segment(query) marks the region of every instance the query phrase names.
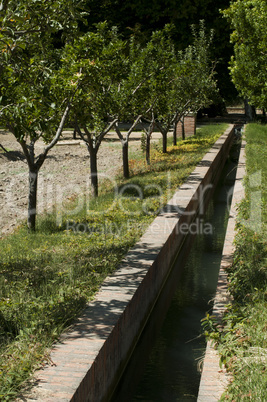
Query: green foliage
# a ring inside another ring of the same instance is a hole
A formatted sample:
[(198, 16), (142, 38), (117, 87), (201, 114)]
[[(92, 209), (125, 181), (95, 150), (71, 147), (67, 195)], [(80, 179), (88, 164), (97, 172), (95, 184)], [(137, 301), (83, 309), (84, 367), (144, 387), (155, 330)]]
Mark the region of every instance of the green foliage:
[(87, 0), (88, 6), (91, 12), (88, 17), (88, 22), (91, 27), (95, 23), (106, 20), (112, 25), (117, 25), (121, 34), (127, 39), (133, 35), (137, 36), (139, 43), (145, 45), (149, 40), (153, 31), (160, 30), (167, 24), (173, 24), (174, 28), (172, 32), (172, 36), (177, 50), (184, 50), (193, 40), (191, 29), (192, 24), (199, 26), (199, 20), (205, 20), (206, 24), (207, 30), (214, 29), (214, 40), (211, 50), (211, 59), (218, 62), (216, 66), (218, 84), (222, 96), (231, 98), (236, 96), (236, 91), (229, 77), (228, 62), (233, 52), (233, 46), (229, 42), (230, 28), (227, 22), (220, 13), (220, 9), (224, 9), (229, 7), (230, 0), (217, 0), (215, 4), (212, 0), (181, 0), (178, 2), (175, 0), (168, 0), (164, 2), (157, 0), (134, 1), (126, 0), (118, 0), (114, 1), (106, 0)]
[(229, 305), (222, 323), (219, 324), (215, 322), (213, 317), (207, 316), (203, 323), (207, 335), (216, 343), (220, 356), (220, 366), (224, 365), (232, 377), (227, 389), (222, 396), (221, 401), (237, 400), (252, 401), (250, 400), (262, 401), (266, 400), (267, 395), (266, 390), (266, 371), (267, 353), (266, 355), (267, 342), (266, 338), (267, 306), (266, 291), (265, 294), (255, 289), (249, 303)]
[(125, 43), (119, 38), (116, 27), (110, 28), (107, 23), (99, 23), (96, 28), (95, 32), (87, 32), (86, 34), (78, 36), (73, 42), (68, 44), (64, 50), (62, 57), (63, 65), (61, 72), (65, 78), (72, 86), (79, 79), (80, 85), (72, 106), (72, 114), (77, 120), (78, 124), (82, 126), (86, 125), (89, 131), (94, 132), (96, 136), (103, 131), (107, 124), (108, 118), (113, 115), (114, 99), (113, 92), (126, 72), (127, 59), (124, 52)]
[[(106, 193), (97, 199), (90, 201), (90, 209), (84, 209), (79, 214), (71, 215), (71, 222), (68, 215), (63, 216), (61, 226), (56, 225), (57, 216), (51, 215), (46, 216), (38, 222), (36, 233), (29, 233), (23, 225), (13, 234), (1, 240), (0, 271), (0, 400), (12, 400), (23, 387), (33, 370), (49, 359), (47, 349), (80, 312), (86, 302), (92, 298), (106, 276), (115, 270), (128, 249), (133, 246), (167, 200), (188, 175), (198, 161), (225, 129), (224, 124), (202, 127), (197, 136), (180, 143), (171, 149), (169, 158), (155, 149), (153, 171), (145, 168), (141, 170), (138, 161), (131, 165), (140, 171), (132, 180), (120, 182), (125, 191), (114, 198), (114, 189), (106, 189)], [(139, 185), (144, 197), (136, 197), (134, 184)], [(172, 173), (168, 177), (168, 169)]]
[[(235, 241), (236, 245), (236, 251), (233, 265), (229, 268), (230, 282), (230, 289), (236, 301), (240, 303), (243, 301), (248, 302), (249, 298), (253, 295), (255, 288), (264, 292), (267, 287), (267, 273), (266, 264), (267, 258), (266, 235), (266, 223), (267, 217), (266, 213), (267, 205), (267, 191), (265, 186), (267, 171), (266, 155), (267, 133), (266, 126), (258, 124), (250, 124), (246, 129), (246, 142), (247, 140), (246, 155), (247, 161), (246, 163), (248, 175), (245, 182), (246, 190), (246, 198), (239, 204), (239, 217), (237, 225), (238, 230)], [(260, 232), (250, 227), (250, 223), (251, 215), (256, 208), (261, 210), (261, 222)], [(257, 205), (255, 205), (255, 199), (252, 194), (259, 193), (260, 199)], [(260, 179), (254, 184), (253, 176), (256, 173)]]
[[(267, 139), (266, 138), (266, 125), (254, 123), (255, 124), (249, 124), (246, 128), (246, 141), (248, 145), (246, 149), (246, 164), (248, 172), (250, 173), (247, 179), (246, 185), (246, 189), (249, 199), (249, 195), (256, 191), (260, 191), (261, 195), (261, 199), (262, 205), (258, 205), (261, 209), (263, 215), (262, 220), (263, 226), (266, 222), (267, 218), (267, 188), (265, 184), (267, 175), (267, 160), (266, 156), (267, 151), (266, 146)], [(259, 173), (259, 176), (255, 183), (254, 177), (255, 173)], [(244, 214), (245, 217), (245, 211)]]
[(195, 26), (192, 26), (193, 40), (192, 45), (189, 45), (184, 51), (178, 52), (180, 73), (178, 73), (178, 80), (177, 84), (179, 88), (178, 96), (180, 103), (178, 109), (182, 114), (187, 111), (196, 112), (202, 107), (209, 106), (215, 99), (218, 95), (218, 90), (216, 87), (216, 82), (214, 72), (214, 66), (210, 58), (210, 49), (213, 39), (214, 31), (206, 32), (204, 21), (200, 21), (200, 27), (198, 31)]
[[(114, 97), (121, 80), (125, 73), (127, 61), (124, 53), (125, 43), (119, 38), (116, 27), (110, 28), (106, 22), (97, 24), (96, 32), (87, 32), (86, 34), (78, 36), (75, 40), (68, 44), (64, 50), (62, 57), (63, 64), (61, 72), (63, 79), (75, 87), (78, 85), (76, 95), (72, 102), (72, 109), (71, 113), (79, 134), (86, 143), (90, 156), (90, 169), (92, 193), (97, 196), (98, 190), (97, 153), (101, 144), (101, 141), (117, 120), (113, 115), (117, 104)], [(111, 123), (108, 119), (113, 118)]]
[(248, 99), (250, 103), (256, 107), (263, 108), (267, 108), (267, 92), (266, 88), (267, 74), (266, 70), (267, 58), (266, 50), (267, 44), (267, 35), (266, 31), (267, 21), (267, 4), (265, 0), (240, 0), (232, 2), (230, 8), (223, 13), (229, 20), (233, 31), (231, 35), (231, 41), (234, 45), (234, 55), (231, 60), (230, 69), (232, 79), (240, 95)]
[(61, 42), (61, 47), (68, 36), (73, 36), (78, 27), (78, 20), (82, 19), (83, 13), (81, 12), (82, 2), (74, 2), (70, 0), (57, 2), (40, 0), (33, 2), (26, 0), (18, 2), (12, 0), (4, 3), (0, 19), (0, 69), (1, 73), (0, 86), (0, 121), (11, 130), (18, 140), (35, 140), (41, 136), (47, 141), (54, 135), (65, 106), (64, 100), (67, 94), (62, 88), (58, 88), (59, 49), (55, 46), (56, 36)]
[[(246, 128), (245, 134), (246, 138), (246, 157), (247, 177), (245, 181), (246, 196), (239, 206), (237, 226), (237, 234), (235, 238), (235, 250), (233, 263), (228, 269), (229, 290), (233, 298), (233, 304), (228, 306), (222, 323), (215, 322), (213, 317), (207, 317), (202, 321), (207, 336), (214, 340), (221, 357), (221, 364), (223, 363), (231, 374), (233, 378), (221, 400), (257, 400), (262, 401), (267, 399), (266, 383), (267, 341), (266, 335), (267, 309), (267, 235), (266, 225), (267, 221), (266, 208), (267, 200), (266, 185), (267, 163), (266, 156), (267, 134), (267, 127), (259, 124), (249, 124)], [(261, 224), (258, 230), (252, 229), (250, 219), (255, 209), (262, 208)], [(262, 201), (255, 207), (253, 195), (259, 191)], [(252, 180), (259, 171), (261, 180)]]
[[(12, 132), (21, 146), (29, 167), (28, 228), (35, 231), (37, 179), (38, 173), (49, 151), (57, 142), (61, 133), (70, 108), (71, 102), (79, 83), (73, 88), (65, 82), (62, 86), (60, 71), (60, 53), (64, 44), (78, 32), (78, 22), (83, 19), (83, 12), (81, 12), (82, 1), (76, 2), (72, 0), (54, 2), (41, 0), (31, 1), (25, 0), (18, 2), (11, 0), (1, 2), (0, 29), (0, 122)], [(38, 139), (42, 139), (47, 145), (38, 156), (35, 152), (35, 144)]]
[[(234, 263), (229, 270), (229, 274), (231, 278), (229, 288), (234, 297), (237, 302), (247, 302), (253, 293), (255, 288), (256, 288), (262, 291), (267, 288), (267, 271), (266, 267), (267, 255), (267, 249), (264, 237), (250, 230), (245, 226), (241, 224), (236, 238), (236, 251)], [(241, 282), (243, 286), (240, 286)]]
[(177, 52), (172, 37), (174, 26), (168, 23), (162, 30), (154, 31), (146, 45), (141, 47), (136, 38), (132, 37), (129, 43), (129, 55), (128, 60), (125, 64), (126, 72), (118, 87), (113, 89), (116, 100), (117, 115), (120, 120), (132, 120), (139, 114), (151, 121), (153, 115), (164, 125), (169, 126), (176, 113), (182, 114), (188, 111), (194, 112), (203, 106), (210, 104), (217, 93), (213, 69), (209, 54), (213, 36), (212, 32), (206, 33), (204, 21), (201, 21), (199, 29), (192, 27), (193, 37), (193, 43), (183, 51)]

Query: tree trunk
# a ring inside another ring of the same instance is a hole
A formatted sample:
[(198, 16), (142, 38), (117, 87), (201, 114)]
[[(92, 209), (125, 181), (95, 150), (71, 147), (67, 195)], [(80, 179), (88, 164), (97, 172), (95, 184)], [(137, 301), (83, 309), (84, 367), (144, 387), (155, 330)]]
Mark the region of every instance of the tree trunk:
[(150, 134), (146, 134), (146, 161), (149, 166), (150, 164), (150, 146), (151, 134), (149, 133)]
[(34, 169), (32, 167), (29, 171), (29, 185), (28, 206), (28, 215), (27, 224), (28, 228), (32, 231), (35, 231), (36, 222), (37, 204), (37, 191), (38, 173), (38, 169)]
[(177, 126), (178, 122), (176, 121), (174, 122), (173, 135), (173, 145), (176, 146), (177, 144)]
[(185, 140), (185, 133), (184, 120), (184, 116), (181, 120), (182, 134), (182, 140)]
[(162, 131), (163, 146), (163, 153), (167, 153), (167, 133), (165, 130), (163, 133)]
[(98, 184), (97, 165), (97, 152), (95, 149), (90, 151), (90, 171), (91, 181), (92, 193), (93, 197), (97, 197), (98, 195)]
[(246, 98), (244, 102), (245, 108), (245, 114), (249, 121), (252, 121), (256, 119), (256, 110), (254, 106), (252, 106), (249, 104), (247, 99)]
[(128, 140), (124, 140), (122, 144), (122, 148), (123, 166), (123, 172), (124, 178), (128, 179), (130, 175), (129, 172), (129, 164), (128, 151), (129, 145)]
[(263, 121), (266, 122), (267, 122), (267, 118), (266, 111), (263, 107), (262, 111)]

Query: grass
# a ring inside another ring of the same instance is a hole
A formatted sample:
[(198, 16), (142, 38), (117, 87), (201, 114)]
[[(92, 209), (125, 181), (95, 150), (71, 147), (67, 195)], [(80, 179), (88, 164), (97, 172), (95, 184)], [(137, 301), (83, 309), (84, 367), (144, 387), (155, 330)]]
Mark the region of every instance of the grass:
[(267, 401), (267, 229), (267, 191), (266, 187), (267, 165), (266, 151), (267, 147), (267, 125), (255, 124), (247, 125), (245, 133), (247, 143), (246, 150), (246, 161), (247, 175), (245, 179), (245, 199), (240, 203), (235, 242), (236, 249), (232, 266), (228, 270), (229, 289), (233, 299), (233, 303), (229, 305), (221, 325), (209, 318), (204, 321), (204, 325), (208, 331), (209, 335), (215, 342), (221, 356), (221, 360), (231, 374), (232, 379), (227, 390), (222, 397), (222, 400), (239, 401)]
[(150, 166), (146, 166), (141, 158), (131, 161), (131, 179), (126, 181), (117, 179), (116, 191), (109, 185), (104, 186), (98, 199), (92, 200), (77, 213), (73, 213), (77, 205), (77, 199), (69, 199), (69, 204), (64, 213), (58, 215), (52, 214), (39, 218), (36, 233), (29, 233), (23, 224), (11, 235), (1, 240), (0, 269), (0, 401), (14, 400), (19, 392), (23, 392), (23, 388), (34, 370), (49, 360), (48, 351), (52, 344), (82, 310), (87, 302), (91, 300), (106, 276), (116, 269), (129, 248), (134, 245), (169, 197), (185, 179), (205, 153), (225, 130), (227, 125), (211, 125), (202, 127), (196, 136), (180, 142), (176, 147), (169, 146), (167, 154), (162, 154), (158, 145), (153, 146)]

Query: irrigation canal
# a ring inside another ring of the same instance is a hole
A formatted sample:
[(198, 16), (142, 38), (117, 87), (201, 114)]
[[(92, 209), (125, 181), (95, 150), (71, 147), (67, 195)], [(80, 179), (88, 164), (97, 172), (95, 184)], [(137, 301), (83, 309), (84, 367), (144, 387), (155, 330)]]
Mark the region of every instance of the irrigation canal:
[[(201, 334), (201, 321), (207, 311), (212, 311), (212, 300), (216, 291), (218, 276), (231, 199), (231, 193), (234, 183), (239, 151), (239, 146), (235, 144), (232, 148), (215, 191), (204, 216), (198, 216), (194, 226), (199, 233), (188, 236), (178, 256), (164, 288), (159, 298), (133, 353), (126, 369), (110, 401), (114, 402), (137, 401), (149, 402), (166, 401), (196, 401), (198, 392), (201, 374), (200, 370), (201, 362), (204, 356), (206, 344), (205, 339)], [(175, 269), (182, 264), (184, 269)]]

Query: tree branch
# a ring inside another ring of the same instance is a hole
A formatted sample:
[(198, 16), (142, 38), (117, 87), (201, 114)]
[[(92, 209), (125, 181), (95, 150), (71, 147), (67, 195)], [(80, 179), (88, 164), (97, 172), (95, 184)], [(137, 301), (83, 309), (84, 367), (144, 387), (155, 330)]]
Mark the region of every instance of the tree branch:
[(65, 109), (64, 113), (62, 117), (58, 128), (55, 136), (51, 142), (45, 148), (43, 152), (45, 158), (48, 152), (57, 142), (58, 141), (63, 129), (66, 119), (71, 107), (71, 100), (70, 100), (67, 105)]
[(28, 147), (25, 140), (18, 140), (18, 141), (20, 144), (22, 148), (28, 164), (28, 165), (30, 169), (33, 165), (34, 163), (35, 162), (31, 160), (30, 151), (29, 153)]
[(115, 124), (115, 130), (118, 136), (121, 141), (124, 141), (123, 135), (122, 135), (120, 130), (119, 129), (117, 124)]
[(146, 110), (145, 114), (149, 113), (152, 109), (153, 111), (154, 104), (156, 103), (157, 99), (157, 97), (156, 97), (148, 109)]
[(110, 130), (113, 126), (118, 120), (117, 118), (115, 119), (106, 127), (98, 137), (96, 141), (96, 149), (98, 150), (102, 140), (104, 137)]
[(92, 142), (90, 141), (89, 143), (90, 137), (90, 133), (87, 133), (88, 140), (86, 139), (81, 130), (79, 125), (78, 124), (76, 119), (75, 124), (75, 128), (78, 133), (78, 134), (85, 143), (90, 153), (90, 146), (92, 146)]
[(78, 82), (76, 87), (73, 93), (68, 102), (62, 117), (58, 128), (55, 136), (51, 142), (45, 148), (43, 152), (45, 158), (48, 152), (57, 142), (58, 141), (61, 134), (66, 120), (69, 112), (71, 108), (71, 104), (76, 92), (77, 92), (78, 88), (80, 83)]
[(176, 112), (176, 113), (173, 119), (172, 118), (172, 123), (176, 122), (178, 116), (179, 116), (179, 120), (178, 121), (180, 120), (182, 116), (186, 113), (185, 108), (190, 104), (191, 100), (189, 100), (183, 105), (182, 110), (181, 114), (180, 112)]
[[(137, 87), (133, 90), (132, 95), (134, 95), (137, 91), (146, 81), (147, 80), (152, 76), (153, 76), (154, 73), (153, 72), (151, 73), (140, 82)], [(159, 71), (163, 70), (164, 68), (163, 66), (159, 68)]]
[(87, 136), (87, 140), (80, 129), (78, 124), (77, 123), (78, 132), (82, 139), (86, 144), (89, 151), (90, 152), (94, 149), (94, 145), (91, 136), (91, 134), (85, 125), (83, 128)]
[(166, 129), (165, 131), (162, 125), (159, 121), (155, 120), (155, 124), (158, 128), (161, 133), (165, 133), (164, 132), (168, 130)]
[(76, 87), (68, 102), (60, 122), (59, 126), (55, 135), (52, 141), (45, 147), (43, 151), (36, 159), (36, 166), (37, 164), (39, 169), (42, 165), (49, 151), (58, 141), (61, 134), (63, 130), (63, 128), (69, 112), (71, 108), (71, 104), (76, 92), (77, 91), (79, 86), (79, 82), (78, 82)]
[(142, 116), (143, 115), (139, 115), (131, 126), (129, 130), (127, 132), (125, 140), (123, 136), (120, 131), (117, 124), (115, 124), (115, 129), (120, 140), (123, 141), (128, 141), (129, 137), (133, 130), (140, 120)]
[(153, 74), (154, 73), (150, 73), (147, 78), (146, 76), (137, 86), (132, 92), (132, 95), (134, 95), (141, 86), (145, 83), (147, 79), (151, 77)]
[(142, 115), (139, 115), (134, 122), (128, 131), (126, 135), (126, 139), (128, 140), (130, 135), (135, 127), (139, 122), (142, 117)]

